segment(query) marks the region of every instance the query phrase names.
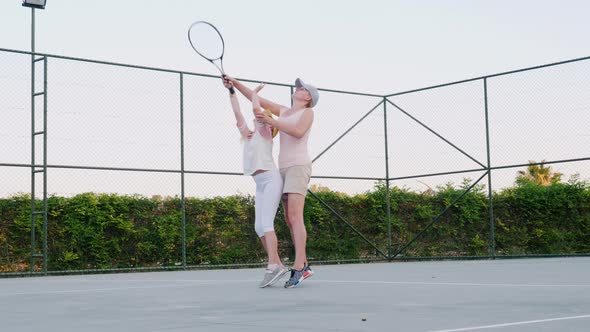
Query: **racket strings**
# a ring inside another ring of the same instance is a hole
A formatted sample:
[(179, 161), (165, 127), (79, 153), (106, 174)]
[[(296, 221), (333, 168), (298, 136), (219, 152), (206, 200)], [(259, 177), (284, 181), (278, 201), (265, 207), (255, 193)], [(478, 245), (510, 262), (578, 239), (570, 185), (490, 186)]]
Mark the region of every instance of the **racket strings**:
[(195, 22), (190, 28), (188, 33), (190, 42), (195, 51), (205, 58), (211, 61), (222, 59), (224, 52), (224, 42), (222, 37), (218, 30), (211, 25), (205, 22)]

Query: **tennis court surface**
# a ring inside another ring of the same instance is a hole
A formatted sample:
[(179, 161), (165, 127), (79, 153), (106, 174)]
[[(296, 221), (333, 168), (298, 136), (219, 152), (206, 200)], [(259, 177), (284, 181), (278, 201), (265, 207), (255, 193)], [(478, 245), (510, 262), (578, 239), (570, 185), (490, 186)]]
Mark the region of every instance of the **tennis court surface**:
[(410, 262), (312, 266), (317, 273), (294, 289), (283, 289), (286, 277), (270, 288), (261, 289), (257, 287), (264, 269), (208, 270), (0, 279), (0, 325), (2, 331), (220, 331), (500, 331), (590, 331), (590, 257), (465, 261)]

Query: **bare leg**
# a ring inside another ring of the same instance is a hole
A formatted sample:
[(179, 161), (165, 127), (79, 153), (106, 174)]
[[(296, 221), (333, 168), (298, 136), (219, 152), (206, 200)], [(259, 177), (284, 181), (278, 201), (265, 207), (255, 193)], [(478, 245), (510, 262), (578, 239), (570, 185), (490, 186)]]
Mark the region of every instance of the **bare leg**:
[(293, 236), (293, 230), (292, 223), (289, 218), (289, 207), (288, 200), (289, 194), (284, 194), (282, 200), (282, 205), (283, 203), (285, 221), (290, 231), (292, 241), (293, 245), (295, 242)]
[(295, 248), (295, 262), (293, 268), (297, 270), (303, 269), (304, 265), (307, 260), (306, 255), (306, 245), (307, 235), (304, 223), (303, 213), (305, 200), (305, 196), (291, 192), (288, 196), (287, 208), (286, 212), (288, 216), (289, 222), (291, 225), (291, 233)]
[[(266, 238), (267, 237), (263, 236), (261, 238), (260, 236), (261, 243), (264, 249), (268, 256), (268, 254), (267, 243)], [(266, 236), (266, 233), (265, 234)]]
[(282, 265), (281, 261), (278, 255), (278, 242), (275, 231), (271, 231), (265, 233), (265, 235), (260, 239), (264, 239), (263, 245), (267, 251), (268, 257), (268, 264), (275, 264)]
[(284, 215), (285, 221), (289, 229), (292, 242), (294, 247), (295, 247), (295, 239), (293, 233), (293, 228), (292, 223), (289, 216), (289, 199), (288, 201), (289, 194), (283, 194), (282, 201), (284, 211)]

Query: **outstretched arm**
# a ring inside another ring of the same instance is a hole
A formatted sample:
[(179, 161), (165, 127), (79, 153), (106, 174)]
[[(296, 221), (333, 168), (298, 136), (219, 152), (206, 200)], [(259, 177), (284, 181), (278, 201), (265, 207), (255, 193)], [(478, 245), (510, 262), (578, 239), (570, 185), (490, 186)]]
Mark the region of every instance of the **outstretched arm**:
[[(226, 75), (224, 82), (228, 82), (230, 83), (247, 98), (252, 102), (252, 96), (254, 91), (243, 84), (234, 78)], [(276, 116), (280, 116), (280, 108), (286, 108), (285, 106), (275, 103), (265, 98), (259, 97), (261, 107), (270, 111)]]
[(271, 118), (262, 113), (257, 113), (256, 116), (257, 120), (267, 123), (276, 128), (280, 131), (295, 137), (301, 139), (310, 128), (313, 122), (314, 118), (314, 114), (312, 109), (306, 109), (298, 121), (295, 125), (290, 125)]
[[(232, 108), (236, 121), (236, 125), (242, 136), (245, 137), (249, 136), (251, 133), (250, 129), (247, 126), (244, 118), (240, 108), (239, 102), (237, 98), (236, 94), (231, 94), (230, 92), (229, 98), (230, 96), (230, 101)], [(229, 89), (233, 84), (224, 82), (225, 87)]]

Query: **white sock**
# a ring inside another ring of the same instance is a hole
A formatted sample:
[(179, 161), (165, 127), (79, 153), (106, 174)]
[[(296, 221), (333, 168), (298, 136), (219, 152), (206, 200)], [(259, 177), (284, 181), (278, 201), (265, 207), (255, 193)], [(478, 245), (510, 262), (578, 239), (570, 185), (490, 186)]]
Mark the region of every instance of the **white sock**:
[(273, 271), (279, 267), (281, 265), (277, 264), (268, 264), (267, 267), (268, 270), (272, 270)]

